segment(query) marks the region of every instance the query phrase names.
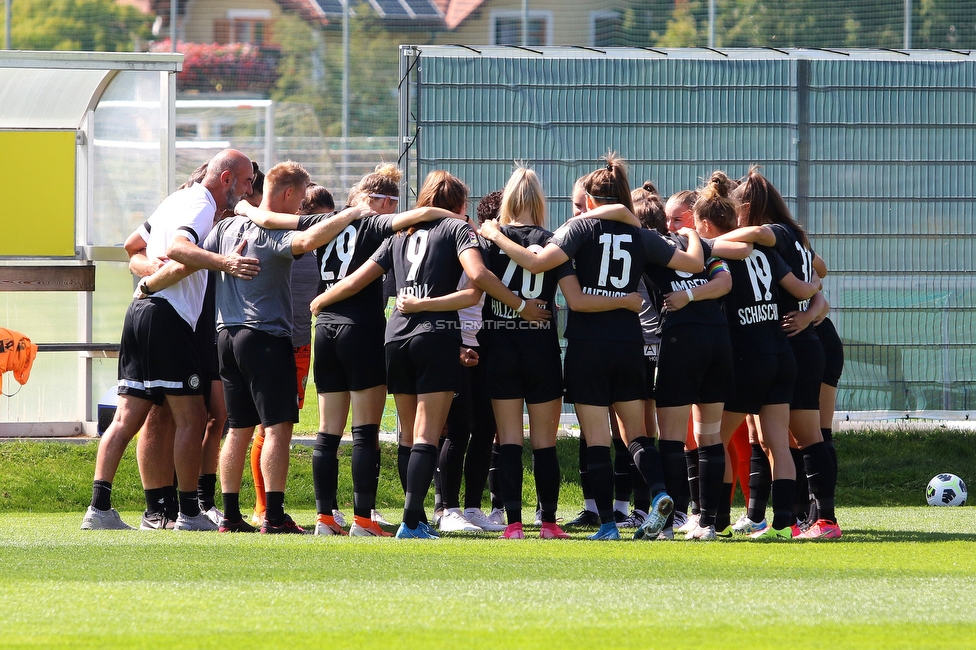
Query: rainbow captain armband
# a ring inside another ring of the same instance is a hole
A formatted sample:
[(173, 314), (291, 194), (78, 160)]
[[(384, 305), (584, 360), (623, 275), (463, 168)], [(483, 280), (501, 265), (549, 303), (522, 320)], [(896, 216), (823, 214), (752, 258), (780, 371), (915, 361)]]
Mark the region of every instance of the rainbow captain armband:
[(725, 260), (713, 257), (708, 260), (706, 264), (706, 272), (709, 278), (712, 279), (718, 274), (723, 272), (730, 273), (730, 268)]

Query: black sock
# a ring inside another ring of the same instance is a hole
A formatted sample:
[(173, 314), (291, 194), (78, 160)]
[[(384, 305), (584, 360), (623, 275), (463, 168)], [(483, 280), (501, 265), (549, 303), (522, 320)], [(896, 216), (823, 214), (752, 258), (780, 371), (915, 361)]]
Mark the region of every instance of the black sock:
[[(699, 448), (699, 477), (701, 500), (701, 526), (716, 525), (717, 531), (717, 515), (722, 509), (722, 489), (725, 470), (725, 456), (723, 444), (719, 443), (714, 445)], [(727, 498), (724, 504), (726, 508), (731, 507)]]
[(501, 510), (504, 506), (497, 468), (498, 464), (499, 452), (500, 447), (497, 443), (492, 445), (491, 457), (488, 476), (488, 484), (491, 504), (493, 509), (497, 509)]
[(98, 480), (94, 480), (93, 485), (93, 492), (91, 502), (91, 507), (100, 510), (106, 511), (111, 509), (111, 499), (112, 483), (107, 481)]
[[(375, 456), (375, 472), (372, 484), (372, 493), (374, 496), (378, 494), (378, 485), (381, 477), (382, 461), (382, 451), (379, 447), (374, 450)], [(378, 431), (378, 424), (377, 429)], [(378, 432), (377, 437), (378, 439)]]
[(614, 499), (617, 501), (625, 501), (629, 503), (631, 499), (633, 489), (632, 488), (630, 469), (632, 458), (627, 444), (620, 438), (612, 438), (612, 442), (614, 450)]
[(716, 531), (721, 532), (731, 525), (731, 500), (734, 487), (734, 483), (722, 483), (722, 488), (716, 516), (716, 524), (715, 522)]
[(584, 435), (580, 434), (579, 439), (579, 466), (580, 484), (582, 493), (584, 500), (589, 500), (593, 499), (587, 467), (587, 446)]
[[(682, 485), (690, 486), (684, 446), (683, 441), (660, 440), (658, 444), (660, 453), (665, 489), (669, 495), (681, 491)], [(696, 460), (695, 473), (697, 482), (698, 469)], [(697, 460), (698, 452), (694, 450), (695, 457)], [(653, 485), (651, 489), (653, 495), (654, 491)], [(697, 493), (697, 486), (693, 492)]]
[(338, 463), (337, 454), (341, 439), (341, 435), (334, 435), (323, 432), (318, 432), (313, 448), (312, 459), (312, 473), (316, 507), (318, 514), (331, 515), (336, 497), (338, 477)]
[(165, 514), (170, 520), (175, 521), (179, 512), (179, 500), (177, 487), (174, 485), (164, 486), (164, 502)]
[(441, 494), (444, 508), (460, 508), (460, 490), (464, 472), (464, 457), (470, 432), (460, 427), (455, 427), (445, 439), (439, 454), (438, 469), (441, 479)]
[(284, 492), (274, 492), (266, 491), (266, 504), (267, 502), (266, 519), (267, 523), (273, 526), (280, 526), (285, 523), (284, 502)]
[(805, 449), (803, 459), (810, 488), (816, 499), (820, 518), (832, 523), (836, 522), (835, 507), (835, 494), (836, 476), (833, 472), (833, 465), (825, 443), (817, 443)]
[(438, 513), (442, 513), (444, 508), (443, 500), (442, 477), (440, 463), (441, 454), (447, 442), (447, 437), (440, 437), (438, 443), (438, 459), (433, 476), (434, 496), (434, 509), (435, 519), (438, 515)]
[(838, 470), (838, 463), (835, 442), (833, 437), (831, 428), (821, 428), (821, 432), (831, 458), (835, 474), (835, 476)]
[(535, 483), (543, 522), (556, 523), (556, 513), (561, 480), (558, 457), (555, 446), (533, 450)]
[(187, 517), (194, 517), (200, 514), (199, 502), (197, 498), (197, 493), (196, 490), (188, 492), (179, 491), (179, 508), (181, 513)]
[(378, 438), (379, 426), (375, 424), (353, 425), (352, 430), (353, 445), (351, 462), (352, 470), (354, 516), (369, 518), (375, 505), (375, 482), (378, 452), (376, 445)]
[(749, 486), (749, 498), (748, 502), (747, 515), (752, 521), (759, 523), (764, 519), (770, 495), (772, 477), (770, 465), (767, 455), (759, 444), (752, 444), (751, 448)]
[(225, 519), (230, 522), (238, 522), (244, 520), (240, 510), (239, 501), (239, 493), (222, 493), (224, 512)]
[(796, 448), (791, 447), (790, 451), (796, 470), (796, 477), (794, 503), (792, 509), (794, 515), (807, 511), (810, 498), (810, 492), (803, 458), (804, 452)]
[(792, 526), (795, 520), (792, 509), (795, 487), (795, 481), (788, 479), (776, 479), (771, 482), (771, 494), (773, 514), (773, 520), (771, 525), (775, 529), (781, 529), (788, 526)]
[(522, 479), (523, 475), (522, 446), (514, 444), (502, 444), (500, 448), (498, 470), (508, 524), (521, 523), (522, 499)]
[(166, 503), (166, 487), (144, 490), (147, 508), (146, 509), (147, 514), (158, 514), (165, 515), (166, 511), (165, 507)]
[[(634, 509), (645, 513), (649, 512), (651, 500), (651, 494), (650, 489), (631, 456), (631, 478), (633, 487), (634, 505)], [(687, 498), (683, 507), (687, 508)], [(675, 499), (676, 504), (678, 499)]]
[(495, 428), (493, 418), (488, 422), (476, 421), (473, 427), (472, 432), (464, 462), (464, 485), (465, 489), (464, 502), (464, 508), (480, 508), (490, 469)]
[(647, 487), (648, 495), (656, 495), (661, 492), (667, 491), (666, 481), (662, 466), (662, 458), (652, 439), (646, 436), (641, 436), (632, 440), (628, 448), (628, 452), (639, 473)]
[[(689, 495), (691, 509), (693, 514), (700, 514), (699, 454), (698, 449), (694, 449), (683, 451), (685, 459), (686, 473)], [(684, 446), (682, 442), (682, 450)]]
[(200, 503), (200, 507), (202, 511), (208, 511), (215, 506), (215, 491), (217, 479), (217, 474), (200, 474), (198, 478), (197, 497)]
[(614, 522), (613, 509), (613, 472), (609, 446), (588, 446), (586, 450), (587, 460), (587, 471), (593, 498), (596, 503), (602, 524)]
[(407, 470), (412, 448), (409, 446), (399, 444), (397, 451), (397, 468), (402, 490), (406, 495), (407, 485)]
[(424, 504), (436, 467), (438, 454), (437, 446), (429, 444), (415, 444), (412, 448), (407, 469), (407, 487), (403, 517), (403, 521), (408, 528), (415, 529), (425, 511)]

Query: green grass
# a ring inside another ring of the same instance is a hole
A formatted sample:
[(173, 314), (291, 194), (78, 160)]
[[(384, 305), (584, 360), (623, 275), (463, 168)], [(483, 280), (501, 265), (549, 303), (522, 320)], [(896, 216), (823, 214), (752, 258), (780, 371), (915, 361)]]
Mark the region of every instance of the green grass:
[[(836, 436), (840, 464), (837, 503), (850, 506), (911, 506), (924, 504), (924, 488), (930, 478), (940, 472), (952, 472), (976, 485), (976, 432), (935, 429), (930, 431), (868, 431), (841, 433)], [(5, 442), (0, 445), (0, 512), (18, 511), (51, 512), (82, 511), (89, 502), (97, 443), (78, 445), (30, 442)], [(288, 507), (311, 509), (314, 505), (311, 471), (311, 449), (305, 445), (293, 448), (288, 487)], [(581, 502), (578, 473), (578, 441), (570, 438), (559, 440), (557, 445), (563, 480), (559, 502), (566, 508), (577, 508)], [(134, 457), (134, 445), (130, 445), (113, 486), (113, 501), (120, 509), (133, 510), (143, 506), (143, 496)], [(394, 444), (383, 444), (383, 469), (378, 495), (379, 508), (395, 512), (402, 507), (403, 497), (396, 470), (396, 449)], [(351, 446), (343, 445), (340, 449), (339, 497), (342, 508), (350, 505), (352, 492), (350, 464)], [(523, 459), (526, 472), (523, 483), (526, 504), (534, 502), (534, 483), (530, 473), (531, 461), (527, 448)], [(249, 472), (245, 472), (241, 501), (245, 506), (254, 500)]]
[[(510, 542), (484, 538), (447, 538), (432, 542), (363, 539), (144, 532), (84, 532), (77, 530), (81, 514), (0, 514), (0, 608), (3, 612), (1, 647), (254, 647), (258, 646), (482, 648), (535, 647), (672, 646), (694, 640), (695, 647), (771, 647), (800, 646), (915, 648), (970, 647), (976, 628), (976, 523), (968, 510), (921, 508), (841, 509), (845, 538), (833, 542), (595, 543), (582, 540)], [(305, 510), (297, 518), (307, 522), (314, 514)], [(138, 512), (124, 512), (131, 522)]]

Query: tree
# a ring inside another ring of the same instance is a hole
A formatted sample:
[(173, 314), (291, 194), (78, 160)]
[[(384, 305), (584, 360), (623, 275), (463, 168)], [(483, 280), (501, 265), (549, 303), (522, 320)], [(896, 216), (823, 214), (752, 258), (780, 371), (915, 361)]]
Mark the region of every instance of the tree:
[[(33, 50), (116, 51), (133, 51), (138, 43), (151, 37), (151, 26), (153, 18), (142, 13), (132, 6), (123, 6), (112, 0), (13, 0), (11, 7), (11, 44), (14, 49)], [(4, 18), (0, 16), (0, 26)]]

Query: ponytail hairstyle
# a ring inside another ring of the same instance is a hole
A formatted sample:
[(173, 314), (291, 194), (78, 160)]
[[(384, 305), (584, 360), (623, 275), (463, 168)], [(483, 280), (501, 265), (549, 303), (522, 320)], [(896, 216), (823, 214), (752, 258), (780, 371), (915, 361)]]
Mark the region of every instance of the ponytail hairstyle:
[(655, 185), (650, 181), (645, 181), (641, 187), (633, 190), (631, 194), (633, 205), (633, 211), (644, 228), (655, 230), (662, 234), (667, 235), (667, 226), (664, 205)]
[(374, 171), (363, 177), (358, 184), (360, 195), (380, 195), (399, 198), (400, 194), (399, 184), (402, 178), (402, 171), (395, 165), (391, 163), (381, 163), (375, 167)]
[(629, 181), (627, 175), (627, 167), (625, 162), (615, 151), (610, 151), (601, 158), (607, 162), (605, 167), (592, 172), (583, 178), (583, 188), (589, 197), (598, 205), (613, 203), (620, 203), (633, 212), (633, 206)]
[(335, 207), (334, 198), (330, 191), (323, 186), (311, 182), (307, 188), (300, 212), (305, 215), (318, 214), (324, 214), (334, 211)]
[(758, 226), (770, 224), (783, 224), (788, 226), (793, 232), (804, 248), (810, 249), (809, 240), (805, 231), (801, 225), (793, 219), (784, 199), (775, 187), (764, 177), (759, 172), (759, 167), (753, 166), (746, 177), (734, 191), (733, 196), (741, 203), (746, 215), (746, 226)]
[(698, 198), (694, 205), (694, 213), (696, 221), (707, 221), (722, 232), (728, 232), (736, 228), (738, 202), (730, 196), (736, 184), (722, 171), (714, 171), (706, 185), (698, 191)]
[(448, 210), (457, 214), (462, 214), (468, 197), (468, 188), (461, 180), (444, 170), (435, 170), (428, 174), (418, 195), (416, 207), (436, 207)]
[(545, 197), (540, 180), (535, 172), (517, 163), (516, 167), (504, 189), (499, 212), (499, 220), (501, 224), (509, 224), (515, 221), (519, 214), (528, 210), (533, 226), (545, 227), (546, 220), (546, 212)]

